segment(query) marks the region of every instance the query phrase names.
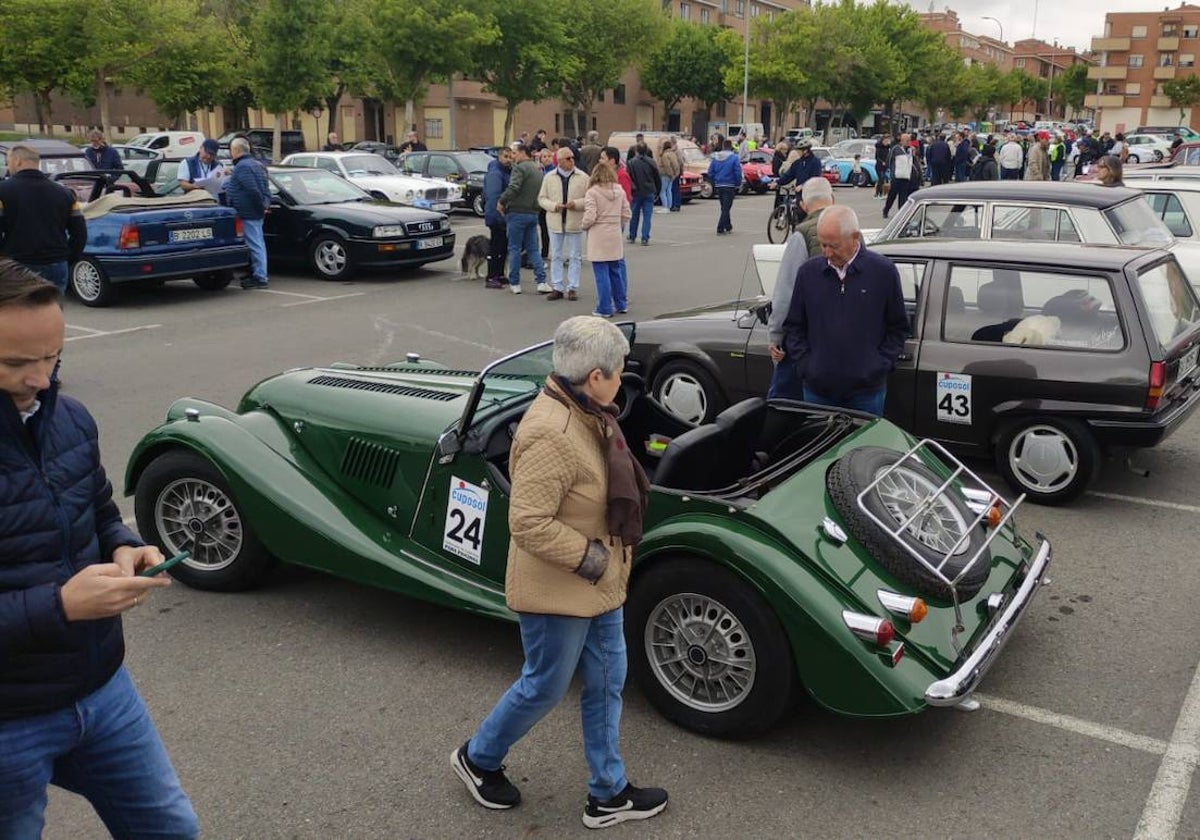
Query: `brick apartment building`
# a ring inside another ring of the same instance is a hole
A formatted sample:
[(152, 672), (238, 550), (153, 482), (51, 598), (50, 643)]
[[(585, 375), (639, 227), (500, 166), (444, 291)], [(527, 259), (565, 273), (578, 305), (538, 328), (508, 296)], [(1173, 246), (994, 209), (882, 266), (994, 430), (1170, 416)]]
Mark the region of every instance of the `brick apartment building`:
[[(1087, 105), (1097, 109), (1097, 127), (1109, 131), (1129, 131), (1140, 125), (1175, 125), (1180, 123), (1180, 112), (1163, 92), (1162, 85), (1166, 81), (1195, 73), (1196, 58), (1200, 51), (1200, 6), (1183, 4), (1177, 8), (1151, 12), (1107, 13), (1103, 36), (1093, 38), (1091, 44), (1098, 61), (1089, 71), (1089, 78), (1096, 81), (1096, 91), (1088, 96)], [(1198, 109), (1186, 108), (1181, 122), (1194, 128), (1200, 125)]]
[[(707, 115), (692, 100), (684, 100), (668, 114), (661, 103), (641, 88), (637, 70), (630, 69), (616, 88), (609, 90), (596, 102), (590, 126), (564, 102), (521, 103), (515, 118), (514, 133), (542, 128), (553, 134), (580, 134), (594, 128), (604, 137), (616, 130), (669, 129), (704, 136), (708, 121), (741, 122), (741, 95), (727, 102), (720, 102)], [(482, 91), (480, 82), (457, 80), (453, 87), (453, 133), (451, 128), (451, 102), (447, 85), (433, 85), (414, 111), (414, 126), (430, 148), (450, 148), (503, 143), (505, 109), (503, 101)], [(750, 20), (810, 6), (808, 0), (662, 0), (662, 8), (674, 17), (702, 25), (723, 26), (743, 35)], [(333, 124), (345, 144), (362, 140), (402, 140), (406, 132), (404, 103), (345, 97)], [(143, 130), (166, 127), (166, 119), (155, 112), (152, 103), (138, 96), (112, 96), (110, 137), (117, 143)], [(99, 120), (98, 109), (78, 107), (65, 100), (54, 101), (54, 133), (80, 136)], [(191, 114), (187, 127), (215, 136), (240, 127), (236, 115), (219, 108)], [(314, 111), (293, 115), (291, 127), (304, 131), (309, 148), (319, 147), (329, 126), (329, 113)], [(14, 104), (13, 128), (18, 131), (37, 131), (32, 98), (20, 95)], [(751, 98), (747, 108), (747, 121), (772, 126), (776, 120), (769, 102)], [(274, 126), (273, 115), (252, 109), (248, 116), (250, 126)]]
[(997, 66), (1001, 72), (1007, 72), (1013, 68), (1014, 47), (989, 36), (973, 34), (963, 29), (956, 11), (947, 7), (944, 11), (923, 13), (919, 15), (923, 26), (944, 36), (948, 46), (962, 55), (965, 64), (989, 64)]

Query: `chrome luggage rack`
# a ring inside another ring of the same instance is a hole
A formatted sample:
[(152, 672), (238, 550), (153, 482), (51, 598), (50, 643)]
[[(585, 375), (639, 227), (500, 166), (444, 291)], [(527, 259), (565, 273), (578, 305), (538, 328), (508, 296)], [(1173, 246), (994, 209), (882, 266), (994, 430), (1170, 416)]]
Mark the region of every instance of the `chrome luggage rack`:
[[(981, 559), (992, 542), (1005, 526), (1009, 525), (1016, 510), (1026, 499), (1025, 493), (1011, 503), (941, 445), (931, 439), (922, 439), (893, 464), (878, 474), (857, 496), (858, 508), (904, 549), (906, 553), (949, 588), (956, 617), (952, 640), (955, 648), (961, 652), (958, 635), (964, 628), (957, 584)], [(885, 522), (865, 504), (866, 497), (907, 461), (930, 468), (918, 455), (923, 449), (927, 455), (933, 455), (952, 469), (951, 474), (932, 492), (919, 501), (910, 515), (896, 526), (895, 520)], [(920, 554), (902, 535), (915, 522), (927, 513), (934, 504), (951, 492), (961, 492), (965, 497), (965, 504), (976, 515), (936, 565)], [(989, 522), (987, 538), (952, 579), (942, 570), (969, 540), (971, 532), (985, 521), (994, 507), (1000, 510), (1001, 518), (993, 524)], [(955, 481), (963, 486), (955, 488)]]

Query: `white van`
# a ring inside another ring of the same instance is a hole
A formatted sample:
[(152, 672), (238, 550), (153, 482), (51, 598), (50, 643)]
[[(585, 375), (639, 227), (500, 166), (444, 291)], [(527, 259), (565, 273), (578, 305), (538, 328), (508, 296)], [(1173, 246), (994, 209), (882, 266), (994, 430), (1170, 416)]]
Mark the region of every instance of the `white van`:
[(761, 138), (766, 140), (767, 136), (763, 123), (753, 123), (739, 124), (729, 124), (728, 128), (728, 132), (725, 136), (731, 139), (736, 139), (742, 132), (744, 127), (747, 139)]
[(201, 145), (206, 138), (202, 132), (182, 131), (164, 131), (140, 134), (128, 141), (128, 145), (137, 146), (159, 152), (167, 159), (179, 159), (192, 156), (200, 150)]

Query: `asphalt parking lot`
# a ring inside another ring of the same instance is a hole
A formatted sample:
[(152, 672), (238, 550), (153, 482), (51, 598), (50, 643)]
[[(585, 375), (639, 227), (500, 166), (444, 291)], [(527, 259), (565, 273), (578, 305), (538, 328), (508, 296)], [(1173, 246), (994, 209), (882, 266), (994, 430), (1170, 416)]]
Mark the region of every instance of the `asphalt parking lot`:
[[(876, 721), (838, 718), (807, 704), (769, 736), (741, 744), (704, 739), (664, 722), (634, 688), (627, 692), (622, 744), (633, 782), (668, 787), (672, 804), (653, 822), (613, 830), (653, 838), (855, 838), (886, 835), (950, 838), (1200, 838), (1200, 785), (1193, 783), (1200, 757), (1200, 567), (1198, 557), (1200, 420), (1193, 418), (1162, 446), (1134, 459), (1152, 475), (1143, 479), (1111, 460), (1090, 494), (1066, 509), (1023, 507), (1020, 527), (1045, 533), (1055, 545), (1052, 578), (983, 685), (979, 711), (931, 710), (914, 718)], [(472, 803), (447, 760), (517, 673), (522, 658), (515, 628), (285, 566), (269, 586), (253, 592), (221, 596), (173, 586), (126, 616), (127, 660), (200, 814), (206, 838), (567, 838), (587, 835), (580, 821), (587, 783), (576, 706), (566, 702), (508, 756), (509, 775), (522, 787), (525, 802), (513, 812), (491, 813)], [(339, 361), (381, 363), (414, 351), (459, 367), (473, 366), (549, 336), (560, 319), (593, 309), (591, 270), (585, 264), (580, 302), (548, 302), (535, 295), (528, 271), (520, 297), (461, 277), (456, 259), (396, 276), (370, 275), (345, 283), (324, 283), (306, 275), (273, 275), (270, 291), (208, 293), (185, 282), (131, 294), (112, 308), (95, 311), (70, 302), (63, 375), (68, 393), (84, 401), (99, 419), (105, 463), (118, 486), (129, 451), (177, 396), (193, 395), (232, 407), (248, 385), (283, 369)], [(763, 241), (771, 197), (749, 197), (735, 202), (733, 236), (715, 237), (716, 203), (696, 201), (679, 214), (655, 215), (651, 246), (629, 249), (631, 319), (734, 297), (743, 283), (754, 284), (749, 246)], [(46, 839), (105, 836), (87, 804), (58, 790), (52, 794)], [(864, 227), (880, 227), (880, 206), (866, 190), (838, 189), (837, 199), (859, 209)], [(470, 235), (486, 232), (480, 220), (456, 215), (459, 251)]]

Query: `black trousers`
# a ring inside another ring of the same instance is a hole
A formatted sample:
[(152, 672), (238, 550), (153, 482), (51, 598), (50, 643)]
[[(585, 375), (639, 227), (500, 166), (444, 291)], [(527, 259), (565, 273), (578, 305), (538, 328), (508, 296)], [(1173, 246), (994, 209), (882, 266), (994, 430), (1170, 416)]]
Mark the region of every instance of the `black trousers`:
[(549, 255), (549, 233), (546, 218), (546, 211), (540, 209), (538, 219), (539, 224), (541, 253), (542, 260), (547, 260)]
[(907, 200), (912, 190), (913, 183), (911, 179), (903, 179), (897, 178), (892, 180), (883, 211), (883, 216), (886, 217), (891, 210), (894, 202), (898, 202), (897, 206), (902, 207)]
[(508, 248), (507, 226), (502, 222), (497, 225), (489, 225), (490, 236), (489, 249), (487, 259), (487, 279), (506, 279), (506, 264)]

